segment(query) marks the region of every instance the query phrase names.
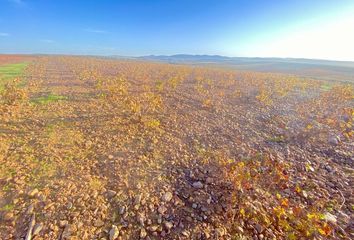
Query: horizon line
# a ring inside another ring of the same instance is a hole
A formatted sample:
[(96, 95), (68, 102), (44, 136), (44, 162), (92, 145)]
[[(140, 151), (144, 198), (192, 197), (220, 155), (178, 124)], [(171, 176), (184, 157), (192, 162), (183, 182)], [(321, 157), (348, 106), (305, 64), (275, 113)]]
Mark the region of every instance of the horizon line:
[(353, 60), (331, 59), (317, 58), (295, 57), (269, 57), (247, 56), (231, 56), (215, 54), (191, 54), (183, 53), (169, 54), (171, 55), (165, 54), (160, 54), (138, 55), (129, 55), (107, 54), (87, 54), (65, 53), (4, 53), (0, 52), (0, 55), (40, 55), (73, 56), (85, 56), (106, 57), (110, 57), (133, 58), (156, 57), (169, 57), (185, 55), (186, 56), (191, 56), (220, 57), (233, 59), (238, 58), (246, 58), (250, 59), (254, 58), (263, 59), (278, 59), (309, 60), (323, 61), (346, 62), (350, 62), (354, 63), (354, 58)]

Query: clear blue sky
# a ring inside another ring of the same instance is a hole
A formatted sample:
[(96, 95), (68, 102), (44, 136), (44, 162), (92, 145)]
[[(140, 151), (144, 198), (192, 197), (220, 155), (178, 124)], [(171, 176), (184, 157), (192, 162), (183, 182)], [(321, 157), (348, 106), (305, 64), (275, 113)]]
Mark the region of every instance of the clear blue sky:
[(0, 0), (0, 53), (48, 53), (122, 55), (176, 54), (180, 53), (199, 54), (217, 54), (231, 56), (295, 57), (354, 60), (354, 0), (127, 0), (123, 1), (95, 0)]

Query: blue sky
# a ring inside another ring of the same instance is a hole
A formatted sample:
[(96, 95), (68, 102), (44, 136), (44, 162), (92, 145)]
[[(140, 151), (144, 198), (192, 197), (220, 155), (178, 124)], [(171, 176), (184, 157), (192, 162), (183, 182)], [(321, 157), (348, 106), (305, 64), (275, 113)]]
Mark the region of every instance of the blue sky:
[(0, 53), (47, 53), (117, 55), (134, 56), (154, 54), (177, 54), (181, 53), (198, 54), (217, 54), (231, 56), (296, 57), (347, 60), (354, 60), (354, 0), (210, 0), (128, 0), (122, 1), (92, 0), (0, 0)]

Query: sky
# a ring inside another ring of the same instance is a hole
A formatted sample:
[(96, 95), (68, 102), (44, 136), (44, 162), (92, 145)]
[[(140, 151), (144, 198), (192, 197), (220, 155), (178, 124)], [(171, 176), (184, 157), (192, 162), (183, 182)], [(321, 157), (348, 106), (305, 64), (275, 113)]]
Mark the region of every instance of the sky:
[(282, 57), (328, 59), (354, 61), (354, 0), (123, 0), (0, 0), (0, 53), (37, 53), (133, 56), (187, 54), (203, 54), (248, 57)]

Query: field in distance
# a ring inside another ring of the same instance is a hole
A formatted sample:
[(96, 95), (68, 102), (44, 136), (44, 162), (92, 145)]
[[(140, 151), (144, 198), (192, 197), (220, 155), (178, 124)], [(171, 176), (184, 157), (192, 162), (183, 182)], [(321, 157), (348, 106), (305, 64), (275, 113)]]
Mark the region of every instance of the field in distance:
[(249, 71), (294, 74), (301, 77), (338, 82), (345, 82), (354, 83), (354, 62), (346, 61), (321, 60), (311, 59), (281, 58), (261, 58), (239, 57), (227, 57), (216, 55), (197, 55), (179, 54), (181, 55), (163, 56), (156, 56), (152, 55), (138, 58), (141, 59), (164, 62), (176, 64), (185, 64), (232, 69), (236, 70)]
[(353, 205), (354, 94), (353, 81), (328, 79), (322, 75), (310, 76), (305, 74), (300, 76), (270, 71), (265, 72), (248, 69), (237, 70), (217, 64), (192, 64), (188, 61), (171, 64), (147, 60), (68, 56), (22, 56), (0, 55), (0, 239), (147, 239), (353, 239)]

